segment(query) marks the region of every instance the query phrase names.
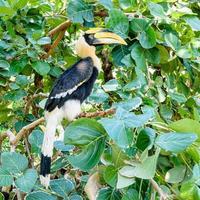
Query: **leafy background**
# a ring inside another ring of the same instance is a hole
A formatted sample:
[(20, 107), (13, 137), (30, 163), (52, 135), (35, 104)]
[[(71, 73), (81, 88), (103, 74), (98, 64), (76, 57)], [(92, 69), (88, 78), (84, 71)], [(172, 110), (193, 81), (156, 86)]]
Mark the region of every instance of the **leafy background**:
[[(120, 200), (157, 199), (161, 198), (195, 200), (200, 199), (200, 122), (200, 98), (199, 94), (200, 74), (200, 4), (198, 0), (183, 1), (167, 0), (147, 0), (143, 1), (131, 0), (102, 0), (96, 1), (72, 0), (68, 1), (56, 0), (0, 0), (0, 132), (0, 148), (1, 152), (0, 169), (0, 199), (25, 199), (29, 200), (42, 199), (54, 200), (59, 199), (81, 200), (87, 198), (84, 188), (93, 173), (98, 175), (93, 184), (98, 180), (100, 187), (98, 191), (91, 189), (91, 193), (97, 192), (96, 200)], [(13, 148), (12, 138), (25, 126), (41, 118), (46, 97), (56, 78), (67, 68), (77, 60), (73, 47), (74, 42), (82, 31), (86, 30), (90, 27), (105, 27), (115, 32), (126, 40), (128, 46), (115, 45), (102, 47), (97, 49), (98, 56), (102, 58), (103, 68), (95, 85), (93, 92), (82, 107), (87, 113), (113, 109), (105, 116), (94, 115), (93, 119), (85, 118), (80, 118), (68, 125), (64, 121), (65, 133), (64, 143), (56, 142), (51, 171), (52, 177), (49, 189), (45, 189), (39, 184), (38, 175), (41, 146), (43, 137), (44, 127), (43, 120), (28, 130), (24, 137), (17, 141)], [(51, 37), (48, 32), (62, 23), (69, 19), (71, 23), (67, 30)], [(51, 56), (46, 55), (56, 37), (63, 34), (64, 36), (57, 47), (50, 52)], [(164, 196), (155, 189), (160, 188)]]

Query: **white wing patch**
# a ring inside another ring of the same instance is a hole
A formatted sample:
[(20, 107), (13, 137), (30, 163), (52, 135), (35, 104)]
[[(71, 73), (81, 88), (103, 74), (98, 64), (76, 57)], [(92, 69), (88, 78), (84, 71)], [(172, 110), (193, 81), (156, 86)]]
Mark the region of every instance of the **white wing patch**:
[(51, 99), (64, 97), (69, 94), (70, 95), (80, 86), (87, 80), (85, 80), (79, 83), (79, 84), (72, 88), (64, 92), (62, 92), (58, 94), (54, 95), (56, 96), (51, 97)]

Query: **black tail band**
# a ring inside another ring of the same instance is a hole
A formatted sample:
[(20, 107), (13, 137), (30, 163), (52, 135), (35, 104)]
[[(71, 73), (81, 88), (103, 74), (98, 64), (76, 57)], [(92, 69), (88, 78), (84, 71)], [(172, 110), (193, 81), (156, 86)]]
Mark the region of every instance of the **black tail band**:
[(41, 160), (40, 171), (40, 175), (43, 175), (44, 177), (49, 174), (50, 174), (51, 161), (51, 157), (45, 156), (42, 154), (41, 155)]

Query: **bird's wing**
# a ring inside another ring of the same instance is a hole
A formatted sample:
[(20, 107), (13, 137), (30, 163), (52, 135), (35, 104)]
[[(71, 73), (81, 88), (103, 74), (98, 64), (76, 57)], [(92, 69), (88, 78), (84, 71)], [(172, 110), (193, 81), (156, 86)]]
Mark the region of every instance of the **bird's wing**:
[(63, 73), (58, 79), (55, 84), (50, 94), (46, 103), (45, 108), (46, 110), (51, 111), (57, 106), (60, 100), (60, 99), (72, 94), (75, 90), (88, 80), (91, 76), (93, 71), (93, 62), (91, 58), (89, 57), (82, 59), (75, 64), (70, 68)]

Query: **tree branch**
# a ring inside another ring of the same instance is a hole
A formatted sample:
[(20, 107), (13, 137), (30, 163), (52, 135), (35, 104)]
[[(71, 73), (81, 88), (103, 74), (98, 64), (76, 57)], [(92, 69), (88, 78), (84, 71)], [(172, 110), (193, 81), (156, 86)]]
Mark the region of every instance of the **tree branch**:
[(23, 127), (15, 137), (15, 139), (11, 141), (11, 145), (12, 145), (16, 146), (18, 142), (19, 142), (22, 137), (25, 137), (23, 136), (29, 132), (29, 130), (30, 130), (34, 128), (38, 125), (45, 121), (44, 117), (42, 117), (40, 118), (35, 121), (31, 123), (26, 126)]
[(49, 30), (48, 36), (52, 38), (53, 36), (61, 31), (64, 31), (72, 24), (71, 21), (68, 20), (64, 22), (59, 25), (50, 31)]
[(105, 116), (114, 114), (116, 111), (115, 109), (107, 109), (109, 110), (101, 111), (86, 113), (84, 112), (79, 115), (78, 118), (84, 117), (89, 118), (100, 117), (104, 117)]
[(155, 191), (157, 191), (160, 197), (160, 200), (166, 200), (170, 197), (162, 190), (154, 179), (150, 179), (150, 183), (151, 183)]
[[(0, 141), (0, 146), (4, 139), (8, 136), (10, 141), (10, 143), (12, 147), (16, 147), (19, 141), (29, 133), (31, 129), (33, 129), (37, 126), (45, 121), (45, 119), (43, 116), (35, 121), (25, 126), (20, 130), (16, 136), (11, 132), (12, 133), (11, 135), (9, 131), (6, 133), (1, 134)], [(114, 108), (103, 111), (101, 111), (86, 113), (81, 113), (77, 118), (85, 117), (86, 118), (104, 117), (105, 116), (114, 114), (116, 111), (117, 110), (113, 109)]]

